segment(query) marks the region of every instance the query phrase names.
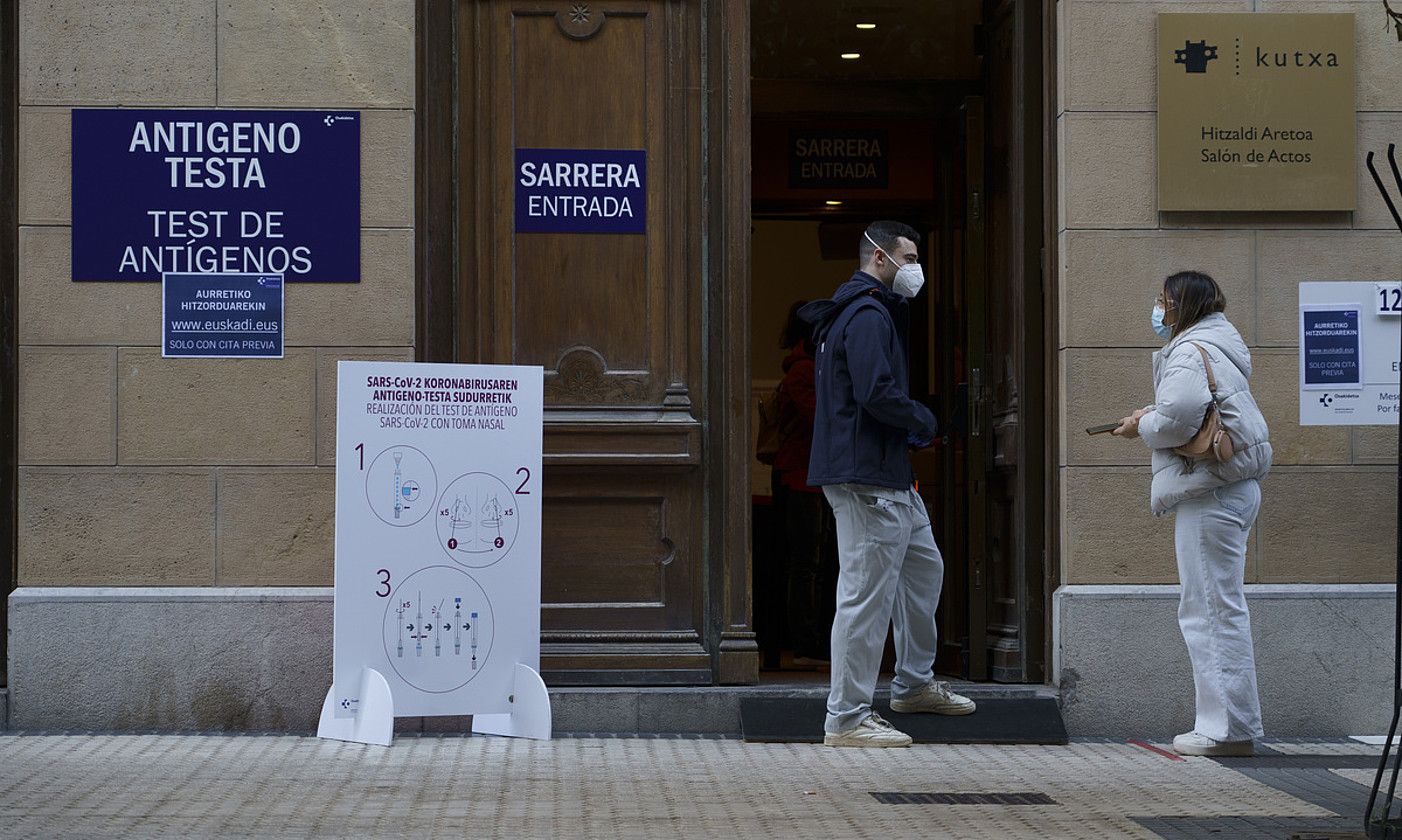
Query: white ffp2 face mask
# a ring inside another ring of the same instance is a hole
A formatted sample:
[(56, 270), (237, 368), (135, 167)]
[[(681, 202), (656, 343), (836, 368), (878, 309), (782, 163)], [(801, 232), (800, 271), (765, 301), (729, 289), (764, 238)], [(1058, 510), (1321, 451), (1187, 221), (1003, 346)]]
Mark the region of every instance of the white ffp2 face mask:
[(921, 265), (917, 263), (910, 263), (900, 267), (894, 280), (893, 289), (899, 294), (908, 299), (913, 298), (918, 294), (925, 282)]

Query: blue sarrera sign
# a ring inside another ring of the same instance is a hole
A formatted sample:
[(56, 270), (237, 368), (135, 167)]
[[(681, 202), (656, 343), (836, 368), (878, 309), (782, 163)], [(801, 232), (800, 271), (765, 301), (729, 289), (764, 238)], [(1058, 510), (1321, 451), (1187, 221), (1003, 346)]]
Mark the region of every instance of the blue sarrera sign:
[(517, 148), (515, 154), (515, 232), (520, 233), (595, 233), (642, 234), (646, 232), (646, 153), (642, 150), (562, 149)]
[(289, 282), (360, 282), (360, 114), (347, 111), (80, 109), (72, 110), (72, 280), (77, 281), (160, 281), (165, 273), (263, 273), (284, 275)]
[(243, 358), (284, 358), (284, 277), (280, 274), (233, 273), (221, 274), (166, 273), (163, 279), (162, 356), (167, 357)]

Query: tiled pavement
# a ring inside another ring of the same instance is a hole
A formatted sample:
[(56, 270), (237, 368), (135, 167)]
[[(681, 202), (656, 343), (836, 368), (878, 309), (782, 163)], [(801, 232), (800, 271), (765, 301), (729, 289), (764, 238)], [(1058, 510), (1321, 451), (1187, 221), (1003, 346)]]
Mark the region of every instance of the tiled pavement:
[[(1111, 741), (1077, 741), (1068, 746), (921, 746), (900, 750), (840, 750), (807, 745), (749, 744), (734, 739), (565, 737), (546, 743), (479, 737), (401, 737), (388, 749), (291, 736), (74, 734), (0, 736), (0, 837), (279, 837), (722, 838), (955, 838), (1288, 837), (1306, 831), (1357, 832), (1377, 749), (1347, 742), (1269, 742), (1263, 761), (1176, 760), (1149, 748)], [(1007, 794), (1011, 797), (969, 797), (978, 804), (949, 804), (946, 794)], [(872, 793), (939, 794), (932, 797), (888, 796), (886, 805)]]

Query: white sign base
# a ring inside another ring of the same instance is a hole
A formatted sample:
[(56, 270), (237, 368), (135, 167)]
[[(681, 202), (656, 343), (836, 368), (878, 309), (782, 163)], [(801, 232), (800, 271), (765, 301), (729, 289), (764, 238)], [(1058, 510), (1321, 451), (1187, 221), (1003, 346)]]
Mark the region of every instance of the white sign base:
[(553, 731), (552, 712), (548, 691), (540, 675), (528, 665), (517, 663), (514, 670), (514, 681), (511, 698), (513, 710), (505, 714), (481, 714), (473, 716), (473, 733), (544, 740), (550, 740)]
[(339, 716), (333, 688), (329, 688), (323, 704), (317, 735), (321, 738), (385, 746), (389, 746), (392, 740), (394, 715), (392, 692), (384, 676), (374, 669), (369, 667), (362, 669), (358, 704), (350, 716)]

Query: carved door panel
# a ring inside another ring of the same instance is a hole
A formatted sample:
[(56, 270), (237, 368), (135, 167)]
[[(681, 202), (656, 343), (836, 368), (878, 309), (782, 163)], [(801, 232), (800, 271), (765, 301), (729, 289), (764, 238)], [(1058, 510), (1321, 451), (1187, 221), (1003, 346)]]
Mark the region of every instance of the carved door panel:
[[(699, 6), (649, 0), (598, 2), (530, 2), (526, 0), (461, 0), (458, 13), (459, 355), (460, 360), (543, 366), (546, 398), (543, 569), (543, 670), (554, 683), (711, 682), (712, 670), (706, 627), (702, 545), (702, 369), (700, 233)], [(645, 156), (645, 234), (515, 232), (515, 150), (517, 149), (641, 150)]]

